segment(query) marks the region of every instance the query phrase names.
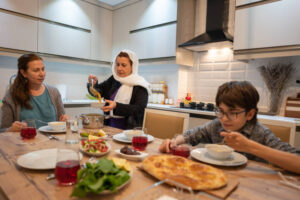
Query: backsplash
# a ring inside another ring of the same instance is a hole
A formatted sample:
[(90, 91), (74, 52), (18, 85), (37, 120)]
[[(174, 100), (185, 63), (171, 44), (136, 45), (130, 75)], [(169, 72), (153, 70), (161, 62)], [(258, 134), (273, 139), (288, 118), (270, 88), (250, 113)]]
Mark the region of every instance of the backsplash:
[(232, 51), (228, 50), (225, 52), (218, 51), (212, 52), (202, 52), (194, 54), (195, 64), (193, 68), (181, 66), (179, 70), (180, 83), (178, 89), (178, 98), (184, 98), (187, 92), (191, 92), (194, 100), (205, 102), (215, 102), (215, 97), (218, 87), (225, 82), (233, 80), (239, 81), (246, 80), (251, 82), (257, 89), (260, 95), (259, 108), (260, 111), (267, 111), (269, 102), (268, 97), (269, 93), (261, 76), (257, 68), (257, 67), (268, 64), (270, 62), (292, 62), (296, 68), (296, 72), (289, 86), (284, 90), (284, 96), (281, 108), (281, 115), (283, 115), (283, 111), (285, 100), (287, 96), (296, 96), (296, 94), (300, 92), (300, 87), (296, 85), (296, 79), (299, 79), (300, 75), (300, 56), (290, 57), (284, 57), (268, 59), (256, 59), (243, 62), (234, 60), (233, 57)]

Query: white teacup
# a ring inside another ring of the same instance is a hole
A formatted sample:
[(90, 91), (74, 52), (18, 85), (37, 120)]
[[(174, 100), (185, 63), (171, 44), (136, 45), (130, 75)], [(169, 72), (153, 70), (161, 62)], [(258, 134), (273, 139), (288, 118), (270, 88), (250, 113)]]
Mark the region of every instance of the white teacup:
[(210, 156), (215, 159), (221, 160), (225, 160), (229, 158), (234, 150), (228, 146), (227, 145), (211, 144), (206, 144), (205, 147), (209, 155)]
[(48, 126), (50, 126), (51, 129), (55, 131), (60, 131), (65, 130), (66, 126), (66, 122), (58, 121), (53, 121), (55, 122), (50, 122), (49, 121)]

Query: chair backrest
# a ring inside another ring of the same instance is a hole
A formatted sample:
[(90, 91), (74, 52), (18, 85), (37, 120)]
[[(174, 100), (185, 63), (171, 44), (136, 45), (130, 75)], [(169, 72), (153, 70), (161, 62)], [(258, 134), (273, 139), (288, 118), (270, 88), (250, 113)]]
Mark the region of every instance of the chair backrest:
[(300, 118), (300, 98), (296, 98), (288, 97), (286, 101), (284, 116), (287, 117)]
[(148, 129), (147, 130), (148, 134), (149, 134), (157, 138), (165, 139), (174, 137), (175, 134), (180, 134), (182, 133), (188, 128), (189, 114), (185, 113), (167, 111), (152, 109), (145, 109), (145, 113), (144, 118), (143, 127)]
[(290, 142), (291, 132), (291, 127), (281, 126), (275, 125), (265, 124), (263, 124), (267, 127), (278, 137), (284, 142), (290, 143), (288, 142)]

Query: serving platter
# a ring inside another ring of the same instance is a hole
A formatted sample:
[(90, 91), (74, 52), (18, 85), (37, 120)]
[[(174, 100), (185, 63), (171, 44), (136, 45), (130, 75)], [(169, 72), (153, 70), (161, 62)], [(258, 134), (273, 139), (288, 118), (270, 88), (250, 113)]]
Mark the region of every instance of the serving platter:
[(130, 155), (122, 153), (120, 149), (116, 149), (118, 150), (115, 150), (115, 153), (121, 156), (122, 157), (123, 157), (128, 160), (137, 161), (141, 161), (146, 157), (148, 156), (148, 153), (142, 152), (139, 151), (140, 155)]

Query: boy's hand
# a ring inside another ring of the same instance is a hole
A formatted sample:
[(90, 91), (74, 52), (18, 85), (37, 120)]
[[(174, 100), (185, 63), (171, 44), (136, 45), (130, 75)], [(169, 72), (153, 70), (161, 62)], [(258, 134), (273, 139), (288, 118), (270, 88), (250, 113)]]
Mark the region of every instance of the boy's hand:
[(170, 139), (164, 139), (159, 148), (159, 151), (163, 153), (169, 153), (171, 152), (171, 148), (175, 146), (176, 146), (176, 142), (173, 138), (172, 140)]
[(246, 137), (241, 134), (237, 132), (220, 132), (221, 136), (224, 136), (226, 144), (235, 150), (243, 152), (249, 152), (249, 151), (251, 147), (251, 140), (247, 139)]

